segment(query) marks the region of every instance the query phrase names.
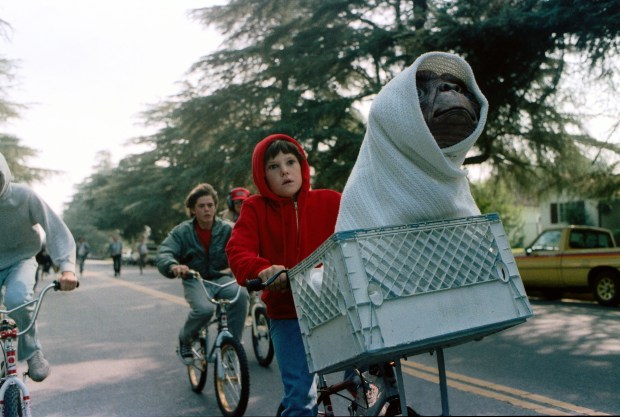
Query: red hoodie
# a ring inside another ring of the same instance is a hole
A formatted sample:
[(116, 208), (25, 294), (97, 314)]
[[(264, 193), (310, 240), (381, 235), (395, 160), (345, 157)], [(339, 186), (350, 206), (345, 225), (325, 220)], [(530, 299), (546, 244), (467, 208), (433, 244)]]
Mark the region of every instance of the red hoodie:
[[(245, 200), (240, 214), (226, 248), (229, 264), (239, 284), (245, 286), (246, 280), (256, 278), (259, 272), (273, 265), (283, 265), (290, 269), (306, 257), (334, 233), (340, 200), (340, 193), (330, 190), (310, 190), (310, 170), (302, 147), (291, 137), (281, 134), (275, 134), (265, 138), (255, 146), (252, 160), (253, 178), (259, 193)], [(296, 202), (290, 198), (279, 197), (271, 191), (266, 182), (264, 168), (264, 155), (269, 145), (274, 141), (281, 139), (288, 141), (297, 146), (304, 158), (301, 164), (302, 184)], [(278, 319), (289, 319), (297, 317), (291, 291), (274, 291), (264, 290), (262, 298), (267, 306), (268, 317)]]

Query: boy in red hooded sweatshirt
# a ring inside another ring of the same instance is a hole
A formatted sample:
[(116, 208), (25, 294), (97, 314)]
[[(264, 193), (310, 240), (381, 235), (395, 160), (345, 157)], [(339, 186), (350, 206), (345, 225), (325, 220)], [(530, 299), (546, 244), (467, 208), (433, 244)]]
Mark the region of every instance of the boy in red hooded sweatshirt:
[[(247, 280), (257, 277), (264, 281), (280, 270), (291, 268), (301, 261), (333, 234), (339, 209), (340, 193), (330, 190), (310, 190), (310, 170), (302, 146), (291, 137), (281, 134), (275, 134), (265, 138), (255, 146), (252, 161), (253, 179), (259, 194), (249, 197), (245, 202), (226, 249), (230, 267), (240, 285), (245, 285)], [(282, 416), (308, 416), (317, 414), (315, 376), (309, 372), (293, 299), (285, 277), (281, 275), (275, 282), (263, 291), (262, 298), (266, 305), (271, 324), (271, 334), (284, 388), (284, 397), (282, 401)]]

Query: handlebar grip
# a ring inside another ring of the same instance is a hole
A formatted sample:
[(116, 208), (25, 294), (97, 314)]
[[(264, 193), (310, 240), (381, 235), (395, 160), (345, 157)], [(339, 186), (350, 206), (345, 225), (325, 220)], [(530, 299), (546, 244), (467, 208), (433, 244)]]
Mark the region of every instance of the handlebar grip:
[[(54, 287), (54, 291), (59, 291), (61, 287), (60, 286), (60, 281), (56, 280), (53, 281)], [(76, 289), (77, 288), (80, 286), (80, 282), (78, 281), (76, 285)]]
[(246, 283), (246, 287), (248, 291), (259, 291), (265, 288), (264, 287), (262, 280), (260, 278), (256, 278), (256, 279), (247, 280)]
[[(246, 281), (246, 288), (250, 291), (258, 291), (263, 289), (267, 287), (273, 283), (277, 279), (279, 275), (283, 274), (283, 273), (287, 275), (288, 271), (286, 268), (277, 272), (263, 283), (260, 278), (252, 279)], [(288, 275), (287, 278), (288, 281)]]

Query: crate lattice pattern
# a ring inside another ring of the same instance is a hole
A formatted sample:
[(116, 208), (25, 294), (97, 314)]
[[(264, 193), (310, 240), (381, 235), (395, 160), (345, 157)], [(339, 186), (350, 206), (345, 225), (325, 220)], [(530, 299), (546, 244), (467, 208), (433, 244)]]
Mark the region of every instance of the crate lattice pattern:
[[(438, 227), (420, 230), (416, 229), (407, 229), (397, 232), (357, 236), (356, 241), (369, 280), (380, 286), (384, 300), (456, 288), (499, 279), (495, 271), (496, 261), (501, 259), (497, 245), (488, 222), (480, 222), (448, 227)], [(312, 329), (342, 314), (342, 308), (338, 305), (343, 296), (338, 285), (336, 263), (341, 263), (341, 270), (348, 271), (338, 249), (326, 252), (323, 259), (324, 275), (319, 296), (304, 279), (297, 281), (298, 289), (296, 303), (308, 325)], [(345, 285), (348, 280), (341, 280)], [(352, 290), (348, 288), (342, 291)]]
[(310, 330), (329, 320), (342, 314), (339, 306), (338, 301), (342, 296), (338, 287), (338, 282), (335, 263), (343, 261), (335, 256), (334, 251), (326, 252), (323, 267), (324, 267), (323, 278), (320, 295), (317, 297), (316, 293), (310, 287), (306, 281), (302, 280), (298, 282), (299, 288), (299, 295), (296, 300), (298, 307), (302, 312), (301, 316), (306, 319)]
[(433, 228), (425, 230), (409, 230), (393, 234), (387, 234), (365, 237), (358, 237), (357, 242), (367, 275), (371, 281), (376, 283), (381, 289), (385, 300), (406, 296), (456, 288), (499, 279), (494, 266), (500, 257), (498, 248), (492, 232), (488, 223), (471, 223), (447, 228)]

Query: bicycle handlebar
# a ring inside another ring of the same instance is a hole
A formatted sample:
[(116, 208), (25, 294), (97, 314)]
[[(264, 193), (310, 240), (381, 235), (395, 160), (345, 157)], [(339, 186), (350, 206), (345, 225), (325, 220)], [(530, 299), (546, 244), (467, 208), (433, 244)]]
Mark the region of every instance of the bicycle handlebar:
[[(233, 277), (232, 281), (222, 284), (220, 284), (204, 279), (198, 271), (192, 270), (190, 269), (182, 279), (195, 279), (200, 280), (205, 283), (212, 286), (220, 288), (224, 288), (237, 283)], [(239, 286), (236, 293), (235, 297), (229, 300), (225, 299), (216, 299), (211, 296), (208, 292), (204, 284), (202, 287), (210, 302), (220, 305), (225, 304), (234, 304), (240, 296), (241, 287)]]
[[(5, 314), (9, 315), (14, 312), (26, 307), (32, 304), (35, 304), (35, 308), (33, 313), (32, 318), (28, 326), (24, 329), (19, 331), (16, 335), (21, 335), (29, 331), (32, 327), (36, 321), (43, 300), (46, 294), (51, 290), (57, 291), (60, 290), (60, 281), (54, 279), (54, 281), (42, 289), (38, 297), (32, 300), (18, 306), (10, 310), (0, 310), (0, 314)], [(78, 284), (76, 288), (79, 287), (79, 281)]]
[[(246, 281), (246, 287), (248, 291), (259, 291), (267, 287), (273, 283), (277, 279), (279, 275), (283, 273), (288, 274), (288, 269), (284, 269), (279, 271), (272, 276), (264, 282), (259, 278), (251, 279)], [(288, 280), (288, 275), (287, 278)]]

